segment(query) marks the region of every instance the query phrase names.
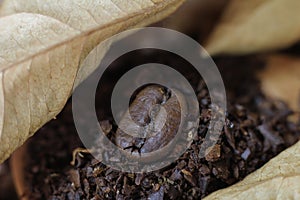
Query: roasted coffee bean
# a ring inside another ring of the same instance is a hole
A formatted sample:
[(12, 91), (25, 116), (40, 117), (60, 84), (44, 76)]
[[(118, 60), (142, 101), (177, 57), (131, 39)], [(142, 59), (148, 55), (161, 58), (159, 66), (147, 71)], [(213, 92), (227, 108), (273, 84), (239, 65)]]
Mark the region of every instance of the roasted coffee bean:
[[(120, 127), (117, 131), (115, 137), (115, 143), (120, 147), (124, 149), (129, 149), (132, 151), (137, 150), (141, 153), (148, 153), (160, 149), (169, 143), (175, 136), (180, 124), (181, 118), (181, 107), (177, 96), (163, 87), (158, 85), (152, 85), (148, 86), (138, 93), (136, 97), (131, 104), (126, 116), (122, 119), (121, 124), (125, 124), (128, 130), (136, 130), (137, 134), (142, 137), (134, 137), (124, 131)], [(180, 101), (184, 101), (181, 97)], [(130, 121), (130, 116), (133, 121)], [(139, 128), (136, 128), (138, 124)]]

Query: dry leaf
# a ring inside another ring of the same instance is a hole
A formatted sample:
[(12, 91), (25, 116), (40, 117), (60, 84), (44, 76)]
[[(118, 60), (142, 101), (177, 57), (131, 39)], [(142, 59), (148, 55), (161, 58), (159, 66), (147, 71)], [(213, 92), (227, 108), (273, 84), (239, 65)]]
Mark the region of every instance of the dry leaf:
[(282, 55), (273, 55), (267, 58), (267, 65), (265, 69), (258, 74), (261, 81), (263, 91), (267, 95), (273, 98), (280, 99), (288, 103), (291, 108), (295, 111), (300, 111), (300, 59), (295, 57), (288, 56)]
[(242, 181), (232, 186), (222, 190), (220, 190), (208, 196), (203, 200), (211, 200), (226, 199), (230, 200), (234, 199), (238, 200), (242, 199), (261, 200), (267, 200), (274, 199), (279, 200), (296, 199), (300, 199), (300, 141), (297, 144), (291, 147), (274, 158), (261, 168), (248, 176)]
[(102, 0), (88, 1), (76, 0), (72, 1), (64, 0), (55, 1), (51, 0), (38, 1), (32, 0), (8, 0), (3, 2), (0, 11), (0, 47), (0, 162), (4, 161), (11, 153), (44, 124), (58, 114), (62, 109), (71, 93), (74, 80), (80, 64), (89, 52), (102, 41), (110, 36), (128, 28), (144, 26), (171, 14), (184, 0), (137, 0), (133, 1), (113, 0)]
[(263, 51), (267, 51), (287, 47), (300, 40), (300, 17), (299, 12), (300, 4), (300, 0), (253, 0), (249, 1), (231, 0), (230, 4), (227, 7), (219, 24), (213, 32), (207, 43), (206, 48), (209, 53), (214, 55), (223, 53), (232, 54), (243, 54)]

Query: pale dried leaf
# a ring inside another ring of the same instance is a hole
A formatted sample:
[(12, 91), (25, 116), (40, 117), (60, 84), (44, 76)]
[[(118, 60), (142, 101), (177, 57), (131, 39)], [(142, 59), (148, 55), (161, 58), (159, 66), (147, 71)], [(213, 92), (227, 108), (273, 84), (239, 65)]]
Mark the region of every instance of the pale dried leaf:
[[(74, 80), (81, 63), (91, 50), (108, 37), (128, 28), (143, 26), (158, 20), (170, 14), (184, 1), (182, 0), (140, 0), (130, 1), (114, 0), (76, 1), (60, 0), (55, 1), (45, 0), (41, 1), (31, 0), (6, 0), (0, 8), (0, 47), (0, 155), (0, 162), (6, 159), (11, 153), (15, 149), (44, 124), (58, 114), (65, 104), (72, 91)], [(100, 58), (105, 52), (100, 52)], [(87, 74), (93, 69), (87, 69)]]
[(280, 99), (287, 103), (295, 111), (300, 111), (300, 59), (296, 57), (287, 56), (283, 55), (273, 55), (267, 58), (267, 64), (265, 69), (258, 74), (261, 82), (262, 88), (265, 94), (271, 97), (276, 99)]
[(220, 22), (212, 34), (207, 43), (206, 48), (209, 53), (214, 55), (223, 53), (230, 54), (243, 54), (263, 51), (267, 51), (287, 47), (300, 40), (300, 17), (299, 12), (300, 4), (300, 0), (253, 0), (249, 1), (231, 0), (230, 4), (228, 5)]
[(274, 199), (278, 200), (295, 199), (300, 199), (300, 141), (298, 143), (286, 150), (276, 157), (274, 158), (261, 168), (248, 176), (242, 181), (232, 186), (214, 193), (205, 198), (205, 200), (220, 200), (218, 199), (230, 200), (234, 199), (238, 200), (242, 199), (263, 200), (267, 200)]

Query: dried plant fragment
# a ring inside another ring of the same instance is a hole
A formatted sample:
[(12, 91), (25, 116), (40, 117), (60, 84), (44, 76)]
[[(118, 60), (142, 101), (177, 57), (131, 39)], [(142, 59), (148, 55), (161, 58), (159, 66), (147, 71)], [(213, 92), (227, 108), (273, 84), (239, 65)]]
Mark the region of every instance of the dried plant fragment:
[(228, 188), (220, 190), (205, 198), (205, 200), (230, 199), (245, 199), (262, 200), (275, 199), (279, 200), (292, 199), (299, 199), (300, 195), (300, 184), (299, 186), (300, 178), (300, 141), (297, 144), (283, 152), (254, 173), (251, 174), (239, 183)]
[(267, 58), (267, 65), (265, 69), (258, 74), (261, 82), (263, 91), (270, 97), (280, 99), (287, 103), (295, 111), (300, 111), (300, 99), (299, 101), (300, 95), (300, 59), (295, 57), (280, 55), (273, 55)]
[[(125, 29), (147, 25), (165, 17), (177, 9), (184, 0), (158, 0), (154, 1), (148, 0), (124, 1), (118, 0), (74, 1), (61, 0), (54, 1), (46, 0), (42, 1), (28, 0), (19, 1), (15, 0), (8, 0), (3, 2), (0, 8), (0, 47), (0, 163), (4, 160), (30, 136), (48, 121), (56, 116), (64, 106), (72, 91), (75, 78), (83, 60), (100, 42)], [(99, 58), (103, 56), (109, 44), (99, 54)], [(94, 69), (86, 68), (86, 75)]]
[(228, 5), (220, 22), (213, 32), (207, 43), (206, 48), (209, 53), (214, 55), (217, 54), (244, 54), (256, 52), (265, 51), (288, 47), (300, 39), (300, 28), (299, 24), (300, 20), (299, 10), (300, 6), (300, 1), (296, 0), (257, 0), (249, 1), (231, 0), (230, 4)]

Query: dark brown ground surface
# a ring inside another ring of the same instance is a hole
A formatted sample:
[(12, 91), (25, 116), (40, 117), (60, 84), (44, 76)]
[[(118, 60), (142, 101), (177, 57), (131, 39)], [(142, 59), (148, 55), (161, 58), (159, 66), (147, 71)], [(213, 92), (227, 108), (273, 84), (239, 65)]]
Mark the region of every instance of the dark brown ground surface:
[[(115, 171), (96, 160), (90, 155), (85, 153), (77, 154), (75, 166), (70, 165), (73, 149), (83, 146), (78, 137), (73, 123), (71, 111), (71, 103), (70, 101), (57, 119), (52, 121), (45, 126), (29, 141), (28, 149), (31, 159), (26, 169), (26, 174), (32, 193), (23, 195), (30, 195), (30, 199), (147, 199), (155, 200), (164, 199), (199, 199), (218, 189), (226, 187), (242, 179), (248, 174), (260, 167), (270, 159), (289, 146), (293, 144), (299, 139), (300, 133), (299, 126), (287, 121), (287, 117), (292, 113), (284, 103), (268, 99), (261, 94), (258, 81), (254, 77), (254, 72), (264, 65), (254, 56), (235, 58), (216, 58), (216, 62), (224, 76), (228, 97), (228, 111), (226, 115), (226, 124), (217, 143), (210, 154), (204, 158), (199, 158), (199, 149), (207, 132), (210, 119), (210, 100), (208, 92), (200, 77), (195, 76), (187, 70), (186, 75), (194, 87), (198, 97), (201, 114), (197, 136), (188, 150), (176, 161), (163, 169), (154, 172), (141, 174), (132, 174)], [(115, 135), (116, 127), (108, 112), (102, 106), (96, 106), (100, 115), (101, 123), (112, 128), (109, 135)], [(174, 63), (187, 68), (181, 61), (174, 59), (170, 61), (160, 57), (160, 61), (170, 64)], [(122, 62), (123, 68), (137, 62), (129, 59)], [(108, 101), (103, 97), (103, 93), (99, 93), (98, 100), (102, 100), (101, 103)], [(113, 66), (111, 73), (115, 73), (117, 68)], [(148, 54), (149, 59), (157, 56), (150, 54)]]

